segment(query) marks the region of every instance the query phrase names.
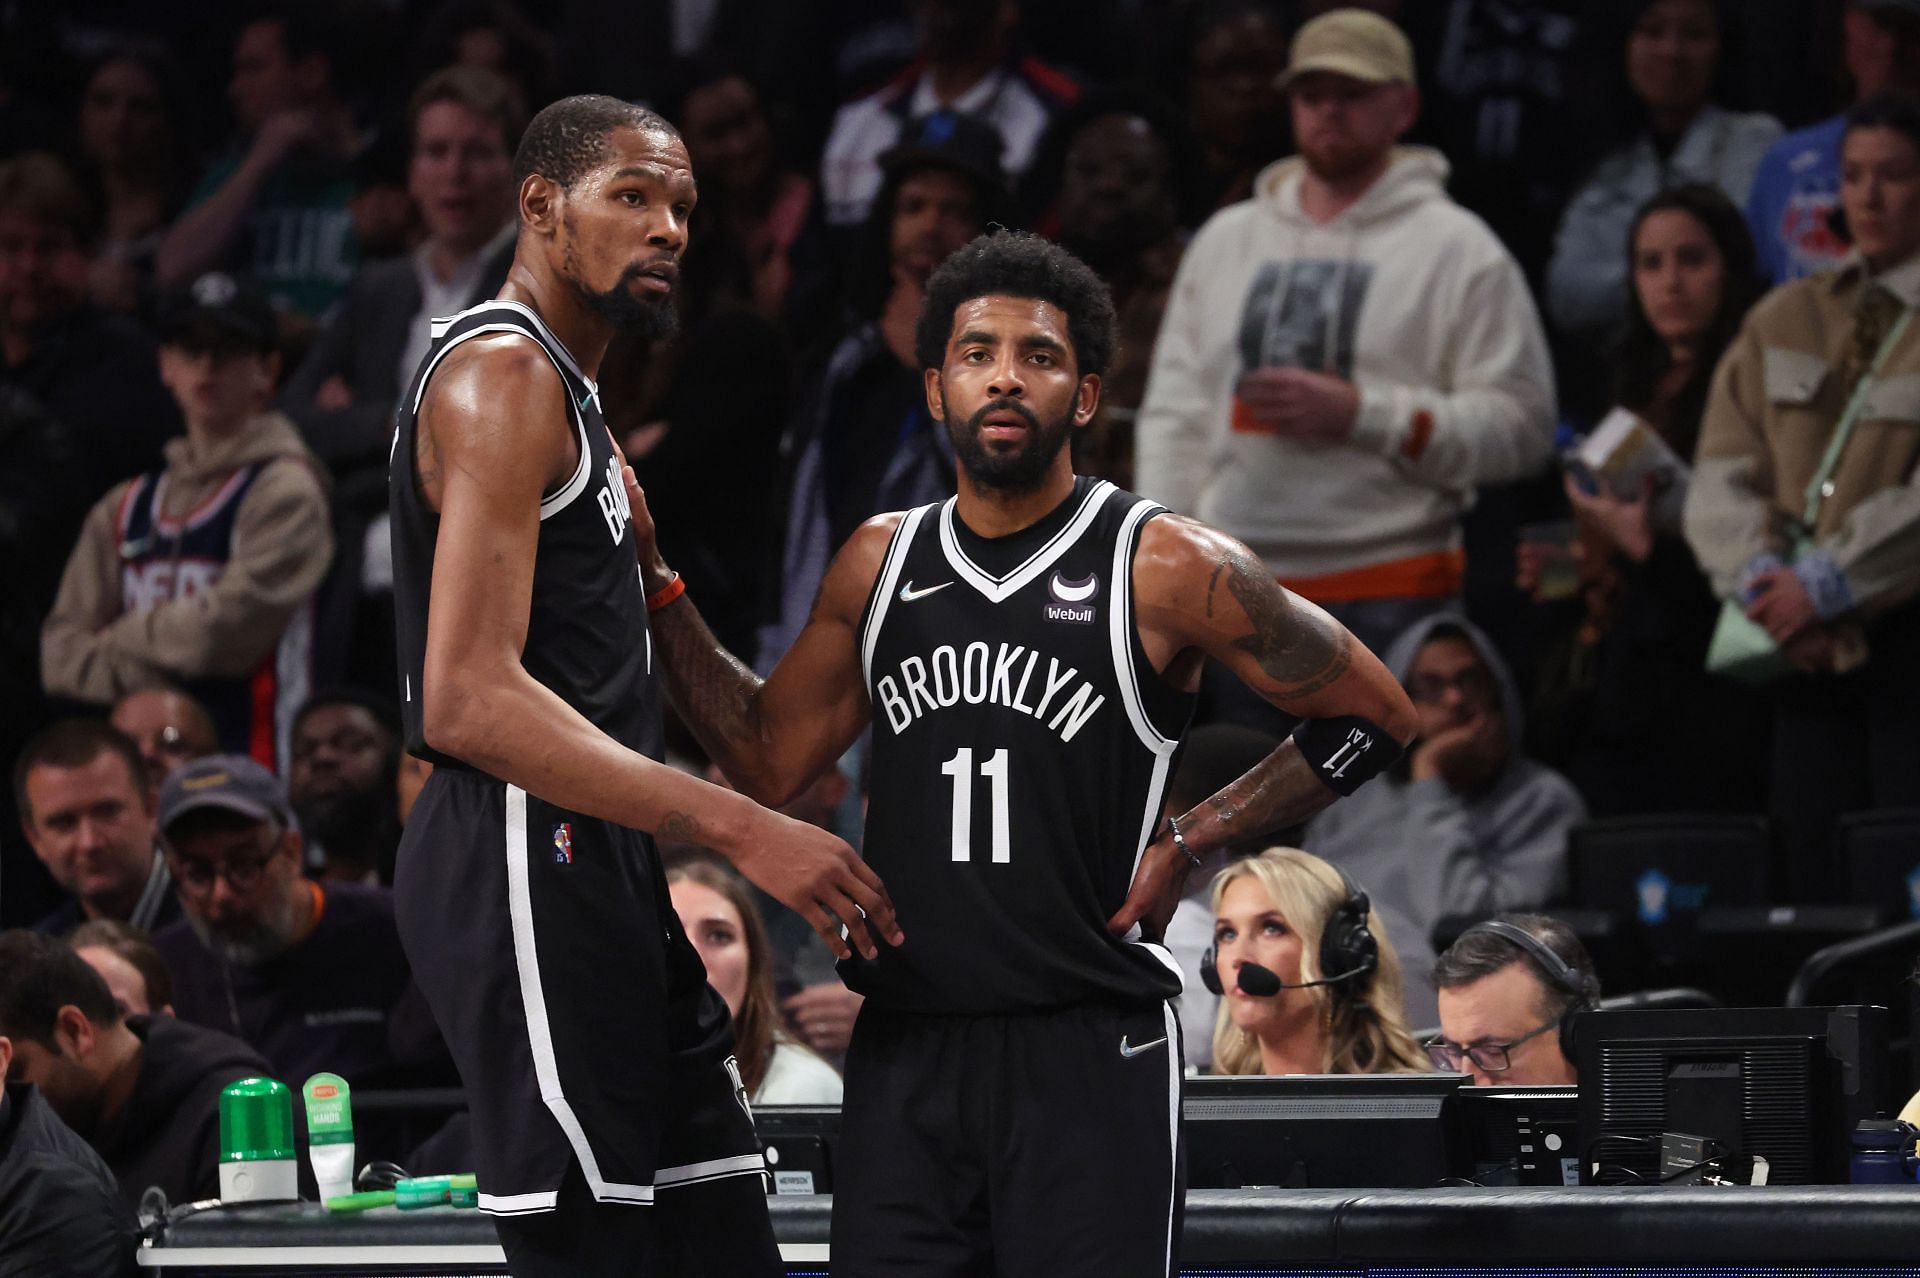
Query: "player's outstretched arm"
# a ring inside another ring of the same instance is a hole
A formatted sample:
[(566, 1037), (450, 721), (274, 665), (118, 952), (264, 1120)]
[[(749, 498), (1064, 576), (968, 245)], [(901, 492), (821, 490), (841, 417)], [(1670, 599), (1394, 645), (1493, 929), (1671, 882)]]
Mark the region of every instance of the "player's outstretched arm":
[[(1196, 653), (1217, 659), (1268, 702), (1307, 721), (1291, 738), (1239, 779), (1177, 819), (1189, 851), (1199, 856), (1305, 820), (1392, 762), (1417, 732), (1411, 700), (1381, 661), (1325, 611), (1282, 588), (1261, 560), (1236, 539), (1191, 519), (1166, 515), (1145, 524), (1135, 566), (1137, 610), (1144, 643), (1168, 657), (1165, 669)], [(1166, 831), (1147, 850), (1126, 903), (1109, 924), (1118, 933), (1143, 920), (1159, 934), (1177, 901), (1191, 863)]]
[(886, 935), (896, 934), (892, 906), (878, 877), (838, 838), (628, 750), (606, 735), (528, 673), (520, 662), (528, 631), (542, 492), (576, 466), (562, 383), (537, 343), (516, 336), (474, 339), (449, 355), (432, 380), (419, 422), (414, 481), (440, 515), (421, 693), (426, 743), (563, 808), (721, 851), (768, 891), (809, 919), (837, 954), (848, 952), (839, 938), (841, 922), (862, 951), (873, 953), (866, 917)]
[[(806, 627), (769, 677), (764, 681), (718, 642), (686, 592), (650, 617), (670, 700), (703, 747), (732, 783), (760, 802), (776, 807), (790, 801), (842, 755), (868, 723), (871, 713), (860, 661), (857, 627), (900, 515), (892, 514), (872, 518), (855, 532), (830, 565)], [(669, 584), (673, 575), (655, 550), (644, 495), (627, 468), (628, 494), (649, 594)]]

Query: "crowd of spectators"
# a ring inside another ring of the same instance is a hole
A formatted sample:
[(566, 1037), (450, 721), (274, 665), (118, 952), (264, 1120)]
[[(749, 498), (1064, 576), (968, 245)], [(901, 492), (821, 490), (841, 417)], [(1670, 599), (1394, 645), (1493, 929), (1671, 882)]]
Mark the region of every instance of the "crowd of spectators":
[[(377, 1083), (444, 1079), (445, 1055), (409, 981), (385, 884), (424, 766), (398, 743), (386, 470), (392, 419), (440, 317), (493, 295), (515, 249), (514, 149), (530, 111), (568, 92), (642, 98), (681, 128), (701, 187), (672, 334), (617, 339), (601, 373), (607, 415), (717, 635), (767, 669), (804, 623), (829, 556), (865, 518), (953, 492), (952, 446), (928, 412), (912, 338), (926, 280), (947, 255), (986, 228), (1027, 226), (1072, 248), (1112, 287), (1123, 338), (1077, 464), (1229, 531), (1384, 657), (1420, 708), (1421, 736), (1397, 769), (1265, 854), (1191, 887), (1168, 937), (1190, 979), (1207, 945), (1223, 981), (1254, 950), (1306, 978), (1343, 872), (1369, 893), (1380, 958), (1363, 994), (1186, 1010), (1190, 1062), (1223, 1069), (1421, 1069), (1571, 1006), (1525, 949), (1476, 933), (1434, 961), (1442, 920), (1547, 907), (1568, 891), (1568, 834), (1587, 818), (1698, 810), (1769, 817), (1778, 901), (1831, 893), (1836, 818), (1920, 803), (1920, 276), (1920, 0), (1563, 0), (1329, 4), (1322, 0), (888, 0), (855, 6), (727, 0), (641, 6), (432, 3), (156, 7), (107, 19), (85, 4), (0, 10), (0, 747), (14, 768), (0, 823), (0, 924), (37, 929), (0, 938), (0, 1137), (48, 1144), (47, 1103), (123, 1175), (164, 1142), (204, 1143), (207, 1080), (263, 1065), (294, 1082), (321, 1067)], [(857, 1005), (802, 927), (695, 849), (674, 870), (674, 898), (740, 1025), (748, 1086), (760, 1097), (828, 1098)], [(1185, 811), (1260, 757), (1292, 725), (1211, 673), (1172, 811)], [(793, 810), (858, 838), (859, 755)], [(1670, 464), (1625, 480), (1582, 450), (1623, 422)], [(1590, 974), (1580, 943), (1550, 919), (1515, 914), (1532, 936)], [(164, 1133), (127, 1116), (140, 1096), (178, 1098)], [(169, 1192), (201, 1194), (207, 1167), (180, 1165)], [(1436, 1021), (1447, 1034), (1424, 1056), (1408, 1028)]]

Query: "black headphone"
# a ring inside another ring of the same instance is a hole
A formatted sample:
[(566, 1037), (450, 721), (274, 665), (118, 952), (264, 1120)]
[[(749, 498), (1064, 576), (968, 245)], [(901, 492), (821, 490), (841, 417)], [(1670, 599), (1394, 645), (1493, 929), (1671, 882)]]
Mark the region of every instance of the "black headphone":
[(1562, 1054), (1571, 1062), (1575, 1055), (1574, 1021), (1577, 1014), (1599, 1007), (1598, 981), (1594, 976), (1583, 974), (1544, 942), (1519, 926), (1499, 919), (1492, 919), (1474, 925), (1465, 930), (1454, 943), (1476, 934), (1495, 936), (1512, 944), (1534, 960), (1551, 984), (1572, 997), (1573, 1001), (1563, 1013), (1558, 1022), (1557, 1035)]
[[(1369, 929), (1370, 901), (1368, 896), (1341, 866), (1326, 862), (1340, 875), (1346, 895), (1324, 922), (1319, 951), (1319, 980), (1283, 984), (1282, 988), (1304, 988), (1347, 981), (1373, 971), (1378, 966), (1378, 942)], [(1199, 972), (1203, 986), (1216, 996), (1225, 992), (1218, 974), (1216, 946), (1210, 944), (1202, 956)]]

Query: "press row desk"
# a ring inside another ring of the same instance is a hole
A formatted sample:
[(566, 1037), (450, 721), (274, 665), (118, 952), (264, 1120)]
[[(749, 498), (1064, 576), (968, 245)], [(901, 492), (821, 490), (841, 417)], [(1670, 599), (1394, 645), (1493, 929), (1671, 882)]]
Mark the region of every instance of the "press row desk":
[[(1194, 1191), (1187, 1197), (1181, 1257), (1182, 1274), (1264, 1278), (1270, 1275), (1396, 1275), (1440, 1271), (1451, 1275), (1553, 1273), (1559, 1278), (1659, 1271), (1663, 1278), (1692, 1274), (1766, 1278), (1789, 1275), (1920, 1275), (1920, 1187), (1719, 1188), (1595, 1187), (1555, 1189), (1307, 1190)], [(142, 1249), (140, 1264), (173, 1278), (282, 1278), (290, 1274), (453, 1278), (506, 1273), (488, 1219), (471, 1210), (381, 1211), (330, 1219), (313, 1206), (211, 1212), (174, 1223), (161, 1243)], [(829, 1197), (777, 1197), (770, 1200), (789, 1275), (830, 1275)]]

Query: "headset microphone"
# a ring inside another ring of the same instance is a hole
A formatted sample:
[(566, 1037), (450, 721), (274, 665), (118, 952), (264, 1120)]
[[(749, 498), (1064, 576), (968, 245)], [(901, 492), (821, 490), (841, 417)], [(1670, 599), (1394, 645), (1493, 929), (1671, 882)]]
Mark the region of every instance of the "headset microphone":
[(1254, 997), (1269, 997), (1278, 994), (1284, 985), (1276, 973), (1258, 964), (1246, 963), (1239, 969), (1236, 982), (1240, 990)]
[(1236, 977), (1236, 984), (1242, 992), (1255, 997), (1271, 997), (1286, 989), (1300, 989), (1339, 983), (1363, 974), (1372, 969), (1358, 969), (1329, 978), (1305, 982), (1289, 983), (1282, 981), (1277, 974), (1261, 965), (1249, 962), (1241, 965)]

